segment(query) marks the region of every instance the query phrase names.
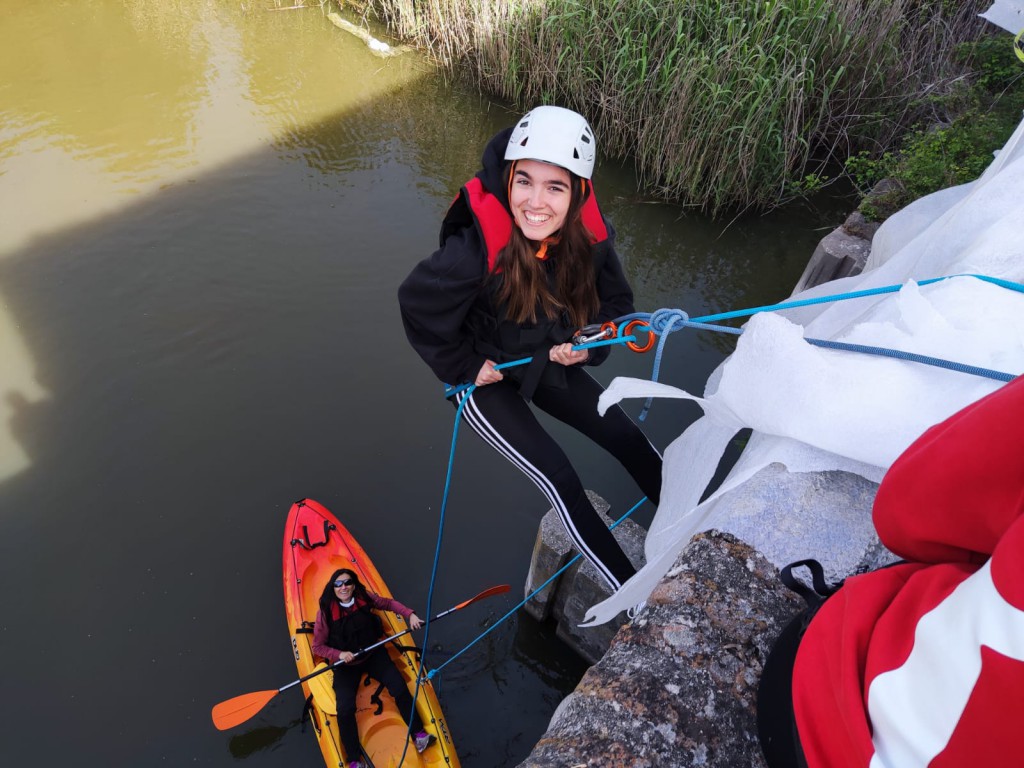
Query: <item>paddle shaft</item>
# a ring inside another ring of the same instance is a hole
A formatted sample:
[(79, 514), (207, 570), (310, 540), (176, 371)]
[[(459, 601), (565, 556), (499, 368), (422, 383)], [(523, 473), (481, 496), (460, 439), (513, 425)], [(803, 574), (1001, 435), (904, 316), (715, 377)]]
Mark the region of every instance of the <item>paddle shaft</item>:
[[(290, 683), (276, 690), (259, 691), (241, 695), (215, 705), (211, 713), (215, 727), (222, 730), (236, 726), (248, 720), (258, 712), (278, 694), (330, 669), (345, 662), (340, 660)], [(473, 603), (490, 596), (509, 592), (511, 588), (508, 584), (492, 587), (465, 601), (435, 616), (433, 620), (437, 620)], [(410, 627), (356, 652), (356, 656), (364, 654), (380, 646), (397, 639), (411, 632)]]
[[(292, 682), (278, 689), (278, 693), (282, 692), (306, 681), (336, 667), (349, 662), (339, 659), (339, 660), (323, 668), (319, 669)], [(353, 659), (369, 652), (385, 644), (412, 632), (411, 627), (381, 640), (365, 648), (356, 651), (353, 655)], [(446, 612), (434, 618), (436, 620), (451, 611)]]
[[(510, 585), (499, 585), (485, 590), (473, 597), (436, 615), (431, 621), (436, 621), (477, 601), (490, 596), (510, 591)], [(339, 660), (321, 669), (315, 671), (292, 682), (278, 689), (278, 693), (286, 690), (347, 662)], [(353, 658), (363, 655), (387, 643), (395, 640), (407, 634), (411, 633), (412, 629), (408, 628), (400, 632), (379, 641), (354, 653)]]

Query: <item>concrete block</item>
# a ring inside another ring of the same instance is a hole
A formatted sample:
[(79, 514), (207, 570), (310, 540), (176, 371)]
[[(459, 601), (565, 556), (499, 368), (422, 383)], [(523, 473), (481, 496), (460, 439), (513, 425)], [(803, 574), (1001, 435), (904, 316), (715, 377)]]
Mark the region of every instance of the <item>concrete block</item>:
[(862, 270), (870, 253), (871, 244), (869, 240), (849, 233), (842, 226), (827, 235), (820, 241), (793, 292), (795, 294), (812, 287), (837, 279), (857, 274)]
[[(551, 509), (544, 516), (538, 529), (528, 574), (524, 589), (524, 599), (567, 563), (575, 552), (568, 536), (555, 511)], [(550, 615), (556, 594), (565, 574), (552, 581), (525, 604), (524, 610), (538, 621), (545, 621)]]
[[(611, 595), (610, 587), (587, 560), (581, 559), (563, 575), (553, 608), (553, 614), (558, 623), (556, 634), (579, 655), (590, 663), (596, 663), (606, 651), (619, 628), (628, 620), (624, 613), (607, 623), (593, 627), (580, 627), (588, 608)], [(614, 536), (633, 565), (638, 569), (645, 563), (644, 548), (645, 530), (639, 525), (627, 519), (612, 532)], [(590, 496), (605, 525), (610, 526), (613, 521), (607, 514), (608, 504), (599, 497)]]

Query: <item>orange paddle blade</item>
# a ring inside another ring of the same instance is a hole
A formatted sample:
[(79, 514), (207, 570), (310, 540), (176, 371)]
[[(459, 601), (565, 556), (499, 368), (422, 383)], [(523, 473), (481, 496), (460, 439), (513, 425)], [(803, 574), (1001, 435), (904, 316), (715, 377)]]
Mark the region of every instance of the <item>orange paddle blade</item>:
[(509, 584), (492, 587), (465, 601), (455, 606), (453, 610), (458, 610), (467, 606), (470, 604), (482, 599), (495, 595), (509, 592), (511, 588)]
[(241, 695), (219, 703), (213, 707), (212, 712), (213, 723), (218, 730), (225, 730), (236, 726), (248, 720), (260, 711), (272, 698), (278, 694), (279, 690), (266, 690)]

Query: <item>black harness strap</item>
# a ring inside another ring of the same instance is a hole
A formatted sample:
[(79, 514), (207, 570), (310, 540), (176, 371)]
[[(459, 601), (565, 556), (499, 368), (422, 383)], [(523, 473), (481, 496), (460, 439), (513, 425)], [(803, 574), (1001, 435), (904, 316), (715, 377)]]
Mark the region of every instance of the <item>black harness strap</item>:
[[(383, 702), (381, 698), (381, 695), (385, 689), (385, 684), (378, 682), (377, 689), (370, 695), (370, 700), (375, 706), (374, 715), (378, 716), (382, 714), (383, 710)], [(372, 685), (373, 682), (369, 676), (364, 677), (364, 685), (368, 686)]]
[[(789, 564), (780, 570), (780, 579), (786, 587), (800, 596), (806, 602), (807, 610), (802, 614), (805, 618), (803, 629), (807, 627), (810, 621), (827, 599), (839, 589), (844, 582), (840, 581), (836, 584), (828, 584), (825, 580), (823, 566), (815, 559), (806, 559)], [(811, 588), (794, 576), (793, 571), (801, 567), (807, 568), (811, 575)]]
[[(789, 564), (780, 570), (780, 580), (805, 601), (806, 608), (793, 617), (777, 638), (762, 669), (757, 695), (757, 714), (758, 734), (764, 756), (769, 768), (807, 768), (796, 727), (793, 705), (792, 678), (798, 646), (811, 620), (828, 598), (840, 588), (843, 582), (833, 585), (826, 583), (823, 567), (817, 560), (809, 559)], [(793, 571), (801, 567), (806, 568), (811, 576), (811, 587), (794, 577)]]
[(307, 525), (302, 527), (303, 535), (302, 539), (292, 539), (289, 544), (293, 547), (297, 545), (301, 546), (305, 549), (310, 550), (327, 545), (329, 537), (329, 531), (335, 529), (335, 526), (325, 519), (324, 524), (323, 541), (316, 543), (310, 543)]

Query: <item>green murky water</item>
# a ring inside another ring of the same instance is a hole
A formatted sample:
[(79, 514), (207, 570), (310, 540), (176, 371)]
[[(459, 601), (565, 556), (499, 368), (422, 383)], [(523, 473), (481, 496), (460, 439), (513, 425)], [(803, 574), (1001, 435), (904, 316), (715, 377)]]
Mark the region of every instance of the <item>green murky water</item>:
[[(508, 107), (446, 84), (415, 54), (383, 58), (330, 22), (323, 9), (277, 10), (272, 2), (86, 0), (42, 3), (23, 0), (0, 8), (0, 580), (1, 762), (6, 765), (319, 765), (316, 742), (300, 728), (301, 696), (283, 696), (234, 733), (213, 730), (209, 707), (236, 694), (284, 685), (295, 677), (281, 601), (280, 558), (285, 514), (295, 498), (316, 497), (342, 518), (373, 556), (400, 600), (425, 607), (453, 416), (429, 373), (405, 344), (393, 296), (400, 280), (434, 246), (440, 215), (475, 165), (485, 139), (515, 118)], [(595, 179), (644, 311), (676, 305), (695, 315), (784, 299), (835, 213), (802, 209), (717, 223), (639, 197), (631, 170), (605, 162)], [(432, 629), (438, 660), (459, 649), (516, 602), (544, 502), (531, 484), (467, 434), (460, 438), (434, 602), (437, 611), (496, 583), (513, 583), (512, 594)], [(464, 766), (512, 766), (525, 756), (584, 667), (542, 627), (520, 617), (455, 663), (439, 679), (442, 699)], [(698, 391), (731, 342), (682, 334), (670, 342), (661, 379)], [(639, 494), (621, 470), (572, 435), (563, 435), (585, 481), (623, 512)], [(695, 415), (685, 405), (657, 404), (645, 427), (662, 449)], [(598, 376), (649, 375), (652, 359), (617, 351)]]

